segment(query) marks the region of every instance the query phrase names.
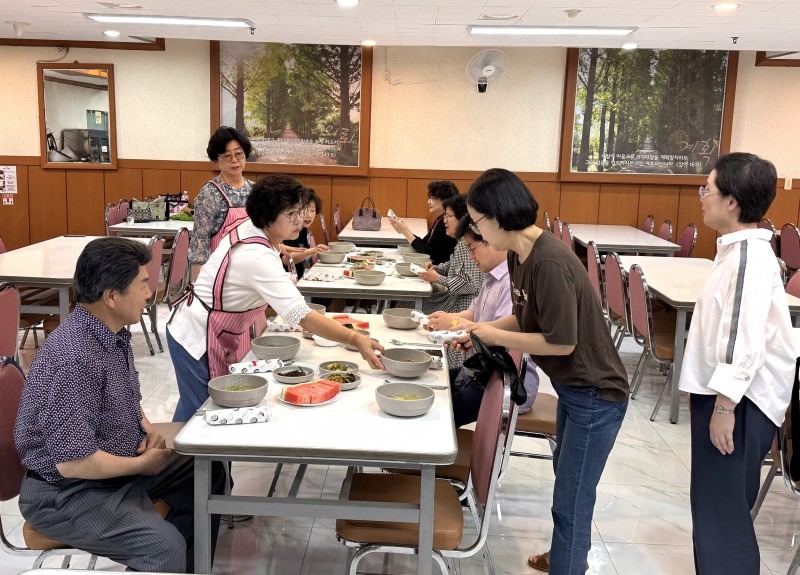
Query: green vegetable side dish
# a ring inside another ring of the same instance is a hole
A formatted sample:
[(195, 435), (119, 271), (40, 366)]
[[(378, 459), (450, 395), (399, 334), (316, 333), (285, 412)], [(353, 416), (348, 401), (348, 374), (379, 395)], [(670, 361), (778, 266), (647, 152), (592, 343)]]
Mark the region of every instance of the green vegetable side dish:
[(414, 394), (408, 393), (398, 393), (387, 396), (392, 399), (403, 400), (419, 400), (424, 399), (422, 396)]
[(342, 372), (348, 372), (352, 371), (352, 368), (346, 365), (336, 362), (332, 362), (324, 365), (324, 369), (327, 371)]
[(351, 374), (336, 373), (338, 374), (330, 374), (324, 378), (326, 379), (340, 384), (346, 384), (355, 382), (355, 376)]

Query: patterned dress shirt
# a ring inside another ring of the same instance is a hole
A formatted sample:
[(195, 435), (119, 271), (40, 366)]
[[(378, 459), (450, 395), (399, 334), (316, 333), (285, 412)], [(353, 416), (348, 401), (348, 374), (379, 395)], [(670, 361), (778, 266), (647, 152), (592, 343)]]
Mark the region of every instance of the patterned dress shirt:
[(121, 457), (135, 457), (137, 448), (146, 436), (141, 424), (140, 387), (130, 342), (131, 334), (126, 328), (115, 334), (103, 323), (82, 307), (78, 305), (65, 321), (47, 338), (33, 360), (20, 402), (14, 433), (15, 443), (25, 466), (51, 484), (60, 484), (63, 478), (56, 468), (57, 464), (90, 456), (99, 450)]
[[(203, 265), (208, 259), (210, 255), (210, 240), (221, 228), (227, 215), (229, 207), (228, 203), (215, 185), (208, 181), (200, 191), (195, 201), (194, 224), (193, 230), (190, 236), (190, 243), (188, 259), (191, 265)], [(218, 175), (212, 180), (223, 188), (233, 207), (243, 207), (252, 185), (249, 180), (245, 179), (245, 185), (241, 188), (236, 188), (224, 182)]]
[(454, 252), (447, 262), (434, 266), (435, 270), (441, 274), (441, 278), (433, 285), (434, 293), (423, 301), (422, 310), (425, 314), (441, 311), (456, 313), (468, 308), (478, 293), (484, 281), (484, 275), (469, 256), (469, 251), (463, 239), (457, 242)]

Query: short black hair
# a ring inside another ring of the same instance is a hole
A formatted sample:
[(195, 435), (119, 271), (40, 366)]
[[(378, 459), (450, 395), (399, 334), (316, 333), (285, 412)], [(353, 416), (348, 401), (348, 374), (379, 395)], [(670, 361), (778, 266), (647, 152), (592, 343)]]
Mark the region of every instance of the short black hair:
[(433, 198), (442, 201), (454, 196), (459, 195), (459, 190), (453, 182), (448, 180), (437, 180), (435, 181), (431, 181), (428, 185), (428, 198)]
[(252, 145), (249, 139), (243, 134), (234, 128), (226, 126), (220, 126), (209, 139), (207, 150), (207, 154), (210, 160), (215, 162), (218, 161), (218, 157), (226, 152), (227, 145), (234, 140), (239, 143), (243, 150), (246, 158), (249, 157), (252, 150)]
[(763, 218), (776, 196), (777, 174), (775, 166), (769, 161), (754, 154), (746, 153), (732, 153), (719, 158), (715, 164), (716, 176), (716, 186), (723, 196), (733, 196), (740, 208), (739, 223), (757, 223)]
[(511, 171), (499, 168), (494, 168), (485, 171), (473, 182), (467, 194), (467, 204), (474, 209), (489, 219), (495, 219), (501, 229), (508, 231), (522, 230), (535, 224), (538, 214), (539, 204), (522, 180)]
[(443, 203), (443, 209), (451, 209), (458, 220), (459, 220), (468, 214), (466, 197), (463, 195), (457, 195), (446, 199)]
[(305, 187), (293, 177), (282, 174), (274, 174), (260, 180), (252, 187), (245, 204), (246, 211), (252, 222), (257, 228), (262, 229), (272, 224), (277, 218), (279, 214), (288, 208), (302, 204)]
[(302, 204), (310, 206), (311, 202), (314, 204), (316, 213), (321, 213), (323, 205), (322, 199), (317, 195), (314, 189), (310, 188), (305, 188), (305, 197)]
[(458, 223), (455, 234), (456, 239), (461, 239), (466, 237), (470, 237), (477, 242), (484, 242), (483, 237), (479, 233), (475, 233), (471, 226), (472, 222), (471, 218), (468, 215), (461, 218)]
[(77, 302), (90, 304), (98, 302), (106, 290), (111, 289), (125, 294), (139, 273), (141, 267), (147, 265), (151, 259), (150, 249), (144, 243), (118, 237), (102, 237), (88, 243), (78, 258), (73, 283), (73, 288)]

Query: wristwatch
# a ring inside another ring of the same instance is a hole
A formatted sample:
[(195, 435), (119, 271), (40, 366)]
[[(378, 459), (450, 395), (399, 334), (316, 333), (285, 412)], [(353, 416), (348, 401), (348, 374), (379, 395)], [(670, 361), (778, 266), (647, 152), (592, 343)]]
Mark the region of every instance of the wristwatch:
[(715, 404), (714, 409), (715, 412), (720, 414), (727, 415), (734, 415), (735, 413), (735, 408), (733, 409), (726, 409), (719, 405), (720, 404)]

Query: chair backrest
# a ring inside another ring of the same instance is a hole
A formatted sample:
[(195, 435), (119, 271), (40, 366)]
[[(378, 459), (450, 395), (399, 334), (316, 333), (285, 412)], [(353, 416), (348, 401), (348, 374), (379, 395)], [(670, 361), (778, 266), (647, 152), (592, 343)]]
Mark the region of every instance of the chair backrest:
[(572, 233), (570, 224), (564, 221), (561, 226), (561, 240), (571, 251), (575, 251), (573, 235)]
[(613, 252), (606, 257), (605, 275), (606, 297), (606, 304), (609, 312), (613, 312), (624, 319), (623, 325), (628, 325), (628, 316), (627, 312), (628, 302), (627, 288), (625, 283), (623, 270), (617, 253)]
[(653, 214), (649, 214), (644, 220), (641, 229), (646, 232), (652, 234), (654, 230), (654, 226), (655, 220)]
[(553, 227), (552, 232), (557, 238), (562, 239), (562, 224), (558, 215), (553, 220)]
[(117, 204), (106, 204), (104, 211), (104, 215), (105, 235), (110, 235), (110, 226), (114, 225), (120, 222), (116, 221), (119, 212)]
[(771, 246), (775, 254), (778, 255), (777, 242), (777, 236), (776, 229), (774, 225), (771, 220), (767, 218), (763, 218), (759, 223), (757, 227), (771, 231), (773, 235), (770, 241)]
[(130, 201), (125, 199), (120, 199), (118, 203), (118, 210), (123, 221), (126, 218), (128, 210), (130, 206)]
[(657, 235), (658, 237), (667, 241), (672, 241), (673, 233), (673, 228), (671, 220), (664, 220), (660, 226)]
[(796, 273), (787, 282), (784, 278), (785, 290), (787, 293), (796, 297), (800, 297), (800, 273)]
[(587, 271), (598, 301), (602, 308), (604, 305), (603, 291), (602, 289), (601, 262), (598, 250), (594, 241), (589, 241), (587, 244)]
[[(312, 232), (310, 230), (307, 232), (307, 236), (309, 248), (312, 248), (316, 246), (316, 242)], [(318, 258), (316, 254), (311, 256), (312, 265), (313, 264), (317, 263)]]
[(544, 214), (544, 218), (546, 230), (547, 231), (552, 233), (552, 229), (551, 220), (549, 215), (547, 211), (545, 211)]
[(344, 226), (342, 221), (341, 212), (341, 208), (339, 204), (336, 204), (333, 211), (334, 225), (335, 230), (338, 236)]
[(20, 306), (21, 304), (19, 291), (15, 285), (7, 282), (0, 282), (0, 356), (4, 356), (16, 358), (18, 353), (18, 337), (20, 321)]
[(800, 269), (800, 231), (797, 226), (791, 223), (787, 223), (782, 228), (780, 238), (780, 256), (784, 261), (790, 270), (796, 270)]
[(6, 253), (6, 251), (7, 251), (4, 243), (2, 239), (2, 237), (0, 237), (0, 254)]
[(653, 325), (652, 308), (649, 290), (645, 277), (639, 265), (635, 263), (628, 272), (628, 287), (631, 323), (634, 335), (643, 338), (655, 358), (659, 360), (653, 336)]
[(323, 243), (328, 245), (329, 241), (329, 234), (326, 222), (324, 215), (320, 213), (319, 216), (323, 237)]
[(683, 230), (680, 235), (677, 242), (680, 246), (680, 250), (674, 255), (677, 257), (691, 257), (694, 248), (696, 244), (697, 236), (697, 228), (695, 224), (689, 223)]
[(151, 292), (151, 296), (148, 300), (147, 305), (152, 307), (156, 302), (161, 268), (163, 248), (163, 238), (157, 234), (151, 237), (148, 245), (151, 255), (150, 261), (146, 267), (148, 274), (148, 287)]
[(20, 400), (24, 384), (24, 377), (16, 365), (0, 361), (0, 470), (0, 501), (7, 501), (19, 495), (21, 484), (25, 471), (14, 442), (13, 433)]
[(189, 246), (189, 233), (187, 228), (180, 228), (177, 233), (173, 241), (172, 250), (165, 282), (165, 288), (162, 302), (167, 303), (171, 302), (171, 298), (182, 291), (187, 281), (188, 254)]

